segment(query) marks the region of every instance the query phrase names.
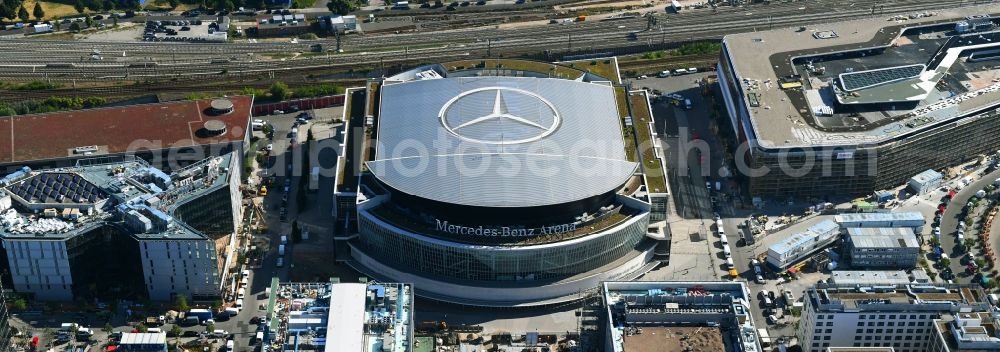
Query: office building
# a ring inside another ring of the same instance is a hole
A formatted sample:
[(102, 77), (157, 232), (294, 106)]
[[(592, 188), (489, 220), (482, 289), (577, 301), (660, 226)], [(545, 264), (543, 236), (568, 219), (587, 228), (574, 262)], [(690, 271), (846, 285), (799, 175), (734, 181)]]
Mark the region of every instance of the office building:
[(935, 319), (933, 325), (934, 329), (931, 344), (927, 351), (932, 352), (985, 351), (1000, 351), (1000, 336), (997, 331), (1000, 318), (997, 311), (976, 311), (972, 312), (962, 312), (942, 315), (940, 319)]
[[(590, 81), (586, 73), (547, 63), (512, 61), (511, 65), (537, 65), (547, 72), (512, 71), (500, 76), (484, 76), (468, 70), (456, 73), (438, 65), (419, 68), (369, 85), (367, 99), (348, 98), (349, 110), (366, 113), (349, 121), (351, 133), (364, 127), (364, 144), (374, 147), (345, 155), (359, 155), (364, 162), (343, 162), (361, 172), (355, 183), (338, 181), (338, 206), (354, 207), (357, 233), (344, 236), (344, 246), (350, 248), (348, 264), (381, 281), (413, 282), (416, 294), (442, 301), (484, 306), (512, 306), (548, 304), (578, 299), (579, 292), (598, 286), (602, 280), (629, 280), (654, 267), (654, 247), (665, 238), (663, 231), (667, 190), (659, 148), (653, 148), (652, 120), (647, 97), (640, 93), (631, 94), (607, 81)], [(550, 77), (549, 68), (577, 73), (579, 80)], [(630, 113), (619, 102), (633, 104)]]
[(1000, 84), (980, 77), (989, 77), (996, 70), (992, 65), (964, 64), (971, 59), (993, 57), (1000, 46), (1000, 32), (956, 33), (956, 24), (982, 11), (982, 7), (961, 7), (937, 11), (932, 15), (899, 22), (879, 17), (726, 35), (724, 39), (718, 70), (729, 121), (739, 141), (748, 145), (747, 152), (736, 157), (753, 171), (748, 173), (750, 193), (765, 196), (822, 196), (830, 194), (867, 195), (877, 190), (895, 188), (923, 170), (944, 168), (1000, 149)]
[(887, 283), (875, 285), (845, 285), (820, 283), (806, 290), (804, 298), (804, 305), (796, 334), (804, 352), (821, 352), (830, 347), (891, 347), (898, 352), (927, 352), (936, 336), (935, 320), (947, 315), (968, 311), (987, 311), (991, 305), (986, 301), (986, 293), (977, 286), (944, 285), (926, 284), (894, 285)]
[(263, 341), (266, 350), (280, 351), (301, 350), (336, 352), (410, 352), (413, 348), (413, 288), (410, 284), (387, 283), (342, 283), (334, 278), (330, 282), (310, 283), (280, 283), (275, 277), (271, 282), (269, 299), (266, 314), (266, 326)]
[(875, 228), (865, 227), (863, 228), (847, 228), (847, 235), (844, 242), (844, 257), (849, 261), (849, 265), (853, 268), (883, 268), (910, 269), (916, 267), (920, 252), (920, 245), (911, 228)]
[(732, 351), (759, 352), (770, 346), (762, 345), (749, 305), (751, 300), (745, 283), (739, 282), (605, 282), (601, 287), (606, 309), (604, 320), (605, 344), (603, 351), (612, 352), (705, 352)]
[(12, 202), (0, 209), (0, 233), (14, 290), (41, 300), (93, 299), (105, 296), (146, 297), (155, 300), (170, 300), (177, 294), (196, 299), (215, 299), (219, 297), (223, 278), (235, 261), (235, 235), (241, 218), (242, 195), (239, 190), (241, 165), (237, 156), (230, 153), (197, 162), (168, 174), (133, 156), (108, 156), (77, 160), (76, 166), (17, 173), (17, 177), (9, 178), (0, 190), (0, 196), (10, 198)]

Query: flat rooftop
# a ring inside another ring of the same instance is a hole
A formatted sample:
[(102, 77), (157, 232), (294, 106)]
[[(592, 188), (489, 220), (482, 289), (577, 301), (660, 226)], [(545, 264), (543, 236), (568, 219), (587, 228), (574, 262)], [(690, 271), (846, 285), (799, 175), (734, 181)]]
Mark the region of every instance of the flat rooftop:
[(0, 198), (11, 197), (11, 209), (0, 208), (0, 237), (11, 239), (60, 239), (72, 237), (109, 223), (120, 223), (138, 238), (202, 239), (205, 235), (173, 217), (174, 211), (182, 205), (208, 193), (228, 186), (234, 154), (229, 153), (221, 156), (205, 159), (168, 174), (151, 166), (142, 159), (130, 156), (106, 157), (79, 159), (77, 166), (33, 171), (10, 179), (10, 183), (0, 188)]
[(607, 327), (611, 341), (607, 341), (607, 350), (612, 352), (695, 351), (735, 351), (755, 352), (760, 350), (757, 333), (749, 307), (749, 292), (745, 284), (740, 282), (700, 282), (665, 281), (661, 282), (604, 282), (603, 293), (607, 309)]
[[(938, 125), (959, 117), (992, 108), (1000, 101), (1000, 92), (989, 79), (981, 79), (982, 65), (967, 65), (958, 59), (959, 51), (951, 50), (934, 55), (955, 33), (942, 30), (931, 35), (902, 36), (907, 29), (953, 24), (968, 16), (982, 14), (986, 11), (984, 7), (961, 7), (937, 12), (929, 16), (900, 21), (883, 17), (807, 26), (803, 31), (797, 27), (728, 35), (724, 38), (725, 50), (735, 70), (736, 78), (748, 100), (739, 101), (751, 114), (749, 126), (760, 146), (771, 148), (849, 145), (881, 142)], [(835, 95), (830, 84), (842, 73), (855, 73), (848, 84), (851, 89), (862, 88), (848, 94)], [(916, 77), (905, 66), (925, 63), (936, 64)], [(914, 108), (890, 107), (893, 101), (909, 101), (917, 102)], [(848, 104), (876, 102), (885, 104), (860, 108), (844, 107)], [(807, 64), (825, 67), (824, 73), (807, 68)], [(833, 113), (816, 113), (822, 107), (831, 108)], [(760, 60), (761, 52), (768, 56), (768, 60)], [(879, 71), (894, 67), (899, 70)], [(876, 48), (885, 50), (867, 51)]]
[(630, 335), (624, 337), (624, 352), (718, 352), (726, 350), (720, 327), (644, 327), (641, 334)]
[(986, 294), (979, 286), (948, 284), (925, 284), (893, 285), (889, 283), (873, 284), (868, 285), (853, 283), (845, 285), (839, 283), (831, 284), (819, 284), (806, 290), (807, 297), (814, 301), (817, 309), (821, 311), (831, 310), (836, 311), (844, 309), (857, 309), (871, 311), (895, 311), (911, 309), (939, 310), (943, 307), (956, 306), (975, 310), (988, 308), (989, 304), (985, 302)]
[[(146, 141), (163, 149), (236, 142), (244, 140), (248, 131), (253, 96), (235, 96), (226, 98), (232, 102), (232, 112), (214, 115), (211, 106), (213, 99), (146, 104), (35, 114), (0, 117), (0, 135), (10, 136), (9, 142), (0, 143), (0, 164), (5, 164), (83, 156), (75, 148), (96, 146), (88, 155), (116, 154), (127, 152), (131, 148), (150, 146)], [(216, 135), (201, 133), (205, 123), (210, 120), (219, 120), (225, 125), (225, 132)]]

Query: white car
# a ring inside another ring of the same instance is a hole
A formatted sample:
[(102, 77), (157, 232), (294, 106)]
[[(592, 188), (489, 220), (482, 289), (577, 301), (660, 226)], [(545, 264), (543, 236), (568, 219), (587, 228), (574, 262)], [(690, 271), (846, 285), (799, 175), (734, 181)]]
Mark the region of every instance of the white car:
[(266, 150), (268, 151), (272, 151), (273, 149), (273, 144), (269, 143), (268, 145), (267, 143)]
[(274, 110), (273, 113), (273, 115), (280, 115), (285, 113), (284, 111), (280, 110)]

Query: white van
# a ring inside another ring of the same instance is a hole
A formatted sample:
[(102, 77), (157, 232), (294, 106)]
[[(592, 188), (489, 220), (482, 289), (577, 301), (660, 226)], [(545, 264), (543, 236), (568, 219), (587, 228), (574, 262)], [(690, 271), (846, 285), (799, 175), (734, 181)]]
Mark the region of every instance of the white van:
[(239, 299), (243, 299), (245, 298), (246, 290), (245, 288), (240, 288), (238, 291), (237, 298)]
[(221, 329), (217, 329), (212, 332), (212, 336), (217, 338), (221, 338), (226, 336), (229, 333), (226, 331)]
[(242, 310), (244, 301), (243, 299), (237, 299), (235, 304), (235, 308), (239, 310)]
[(658, 75), (658, 77), (662, 78), (669, 77), (670, 75), (670, 71), (668, 70), (663, 70), (665, 71), (661, 71)]
[(287, 244), (287, 237), (286, 235), (282, 235), (280, 238), (280, 244), (283, 245)]
[(162, 333), (162, 330), (159, 328), (148, 328), (146, 332), (149, 333)]
[(726, 235), (722, 234), (720, 236), (720, 242), (721, 242), (723, 246), (727, 246), (729, 243), (729, 242)]
[(726, 259), (726, 264), (728, 269), (734, 269), (735, 267), (735, 265), (733, 260), (731, 257)]
[(78, 324), (74, 323), (62, 323), (60, 327), (59, 331), (70, 331), (74, 329), (72, 328), (78, 328), (79, 326)]
[(278, 248), (278, 254), (280, 255), (284, 255), (285, 253), (285, 246), (284, 244), (280, 244)]
[(688, 73), (697, 73), (698, 71), (698, 69), (694, 67), (687, 69)]
[(228, 340), (226, 344), (226, 350), (229, 351), (233, 351), (234, 349), (234, 340)]
[(224, 312), (229, 316), (232, 317), (238, 315), (240, 311), (239, 309), (232, 307), (228, 307), (230, 308), (225, 308)]
[(731, 252), (730, 247), (728, 244), (724, 244), (723, 247), (723, 252), (726, 257), (731, 257)]
[(276, 267), (280, 268), (283, 267), (283, 257), (279, 257), (277, 260), (276, 265)]

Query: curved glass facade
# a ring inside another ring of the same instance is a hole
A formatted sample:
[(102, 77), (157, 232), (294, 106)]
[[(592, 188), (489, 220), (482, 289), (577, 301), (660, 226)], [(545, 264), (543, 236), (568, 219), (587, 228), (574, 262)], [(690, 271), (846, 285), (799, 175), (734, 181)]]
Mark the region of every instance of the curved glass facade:
[(607, 232), (593, 238), (575, 243), (556, 243), (543, 246), (529, 246), (513, 249), (509, 247), (479, 246), (455, 244), (451, 246), (419, 239), (398, 228), (386, 225), (366, 211), (359, 211), (359, 227), (358, 248), (368, 255), (387, 264), (408, 272), (446, 280), (461, 281), (491, 281), (556, 280), (592, 270), (617, 260), (629, 252), (644, 238), (648, 223), (648, 213), (643, 213), (626, 220), (625, 225), (612, 232)]

